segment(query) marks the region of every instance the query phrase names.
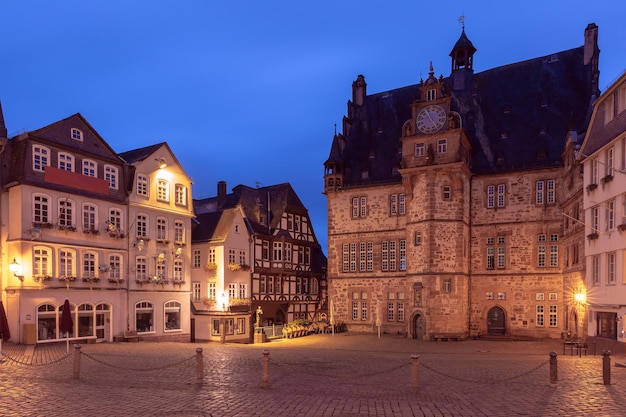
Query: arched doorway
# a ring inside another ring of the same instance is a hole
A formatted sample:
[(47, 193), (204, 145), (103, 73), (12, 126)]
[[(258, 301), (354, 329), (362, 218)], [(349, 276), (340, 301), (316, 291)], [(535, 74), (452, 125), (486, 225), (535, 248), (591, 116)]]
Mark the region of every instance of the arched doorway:
[(487, 333), (490, 335), (505, 335), (506, 331), (505, 324), (505, 313), (503, 309), (497, 306), (493, 306), (489, 311), (487, 315)]
[(425, 330), (425, 319), (421, 314), (417, 313), (413, 318), (412, 325), (412, 338), (419, 340), (424, 340)]

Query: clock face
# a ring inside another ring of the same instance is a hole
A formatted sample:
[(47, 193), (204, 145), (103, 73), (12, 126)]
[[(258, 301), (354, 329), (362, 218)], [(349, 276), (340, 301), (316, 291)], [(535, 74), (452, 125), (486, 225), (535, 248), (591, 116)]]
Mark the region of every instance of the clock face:
[(445, 110), (441, 106), (435, 105), (429, 105), (421, 110), (418, 114), (416, 118), (416, 123), (417, 127), (421, 132), (426, 133), (434, 133), (438, 131), (443, 127), (445, 122), (446, 116)]

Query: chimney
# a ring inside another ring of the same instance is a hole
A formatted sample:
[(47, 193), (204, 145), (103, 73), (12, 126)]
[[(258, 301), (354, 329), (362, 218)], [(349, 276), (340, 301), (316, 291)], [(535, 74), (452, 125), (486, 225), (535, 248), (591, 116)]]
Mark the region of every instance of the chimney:
[(224, 181), (219, 181), (217, 185), (217, 206), (220, 207), (225, 203), (226, 197), (226, 182)]

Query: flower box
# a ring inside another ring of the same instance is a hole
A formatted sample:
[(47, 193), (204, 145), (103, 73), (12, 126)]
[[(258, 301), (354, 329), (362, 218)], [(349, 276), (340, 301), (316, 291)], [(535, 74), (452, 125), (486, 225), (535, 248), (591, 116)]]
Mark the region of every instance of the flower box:
[(217, 264), (215, 263), (209, 263), (205, 266), (205, 270), (210, 272), (211, 271), (216, 271), (217, 267)]
[(99, 282), (100, 279), (97, 277), (85, 277), (81, 279), (83, 280), (81, 281), (90, 283)]
[(619, 224), (617, 227), (619, 231), (623, 231), (626, 230), (626, 223), (621, 223), (623, 224)]
[(601, 179), (601, 181), (602, 185), (603, 185), (613, 180), (613, 175), (607, 175)]
[(58, 279), (59, 281), (72, 282), (76, 281), (77, 278), (74, 276), (62, 276), (58, 277)]
[(599, 235), (597, 232), (593, 232), (595, 233), (591, 233), (587, 235), (587, 238), (590, 240), (594, 240), (598, 239)]
[(586, 188), (587, 192), (589, 192), (594, 190), (599, 186), (596, 184), (588, 184)]

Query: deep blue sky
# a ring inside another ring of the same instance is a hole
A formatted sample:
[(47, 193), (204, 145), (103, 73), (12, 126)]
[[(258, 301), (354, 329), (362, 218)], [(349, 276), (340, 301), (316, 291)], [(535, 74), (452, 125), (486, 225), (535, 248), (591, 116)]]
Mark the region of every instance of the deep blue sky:
[(39, 128), (80, 112), (115, 150), (120, 152), (166, 140), (193, 181), (194, 198), (214, 196), (219, 179), (227, 182), (228, 191), (238, 184), (261, 186), (290, 182), (310, 213), (318, 239), (326, 249), (326, 201), (323, 195), (323, 162), (327, 159), (336, 122), (340, 128), (357, 74), (365, 74), (369, 94), (412, 84), (427, 76), (431, 60), (436, 74), (450, 75), (450, 59), (448, 55), (462, 30), (457, 18), (464, 14), (466, 34), (477, 49), (473, 66), (476, 72), (581, 46), (585, 27), (591, 22), (598, 24), (602, 91), (626, 69), (626, 1), (604, 0), (595, 4), (578, 0), (501, 2), (471, 1), (427, 1), (320, 0), (315, 2), (287, 1), (132, 0), (86, 1), (5, 1), (0, 7), (2, 34), (0, 38), (0, 97), (9, 134)]

